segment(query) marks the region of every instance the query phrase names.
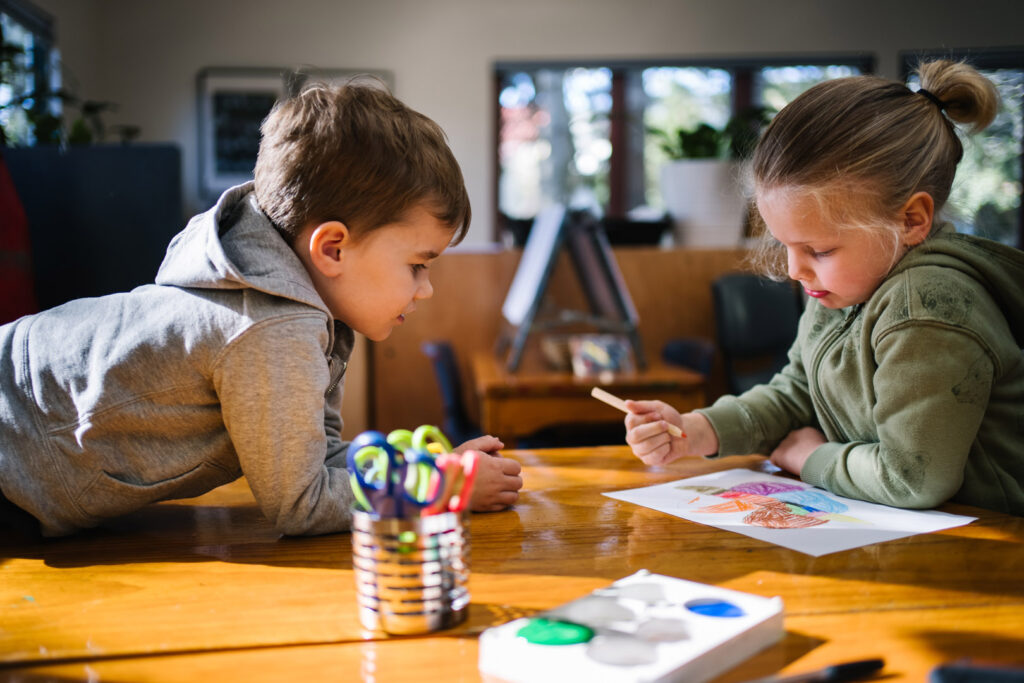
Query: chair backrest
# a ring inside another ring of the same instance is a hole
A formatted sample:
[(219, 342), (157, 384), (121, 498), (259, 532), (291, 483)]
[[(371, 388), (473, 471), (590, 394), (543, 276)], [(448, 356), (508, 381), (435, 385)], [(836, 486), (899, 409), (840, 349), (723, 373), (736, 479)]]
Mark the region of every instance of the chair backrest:
[(706, 377), (710, 376), (713, 365), (715, 349), (711, 341), (704, 338), (689, 337), (685, 338), (672, 338), (666, 341), (662, 349), (662, 358), (665, 362), (687, 368), (695, 371)]
[(442, 430), (455, 446), (480, 435), (479, 427), (470, 420), (463, 401), (461, 377), (453, 350), (449, 342), (443, 341), (428, 341), (422, 343), (421, 350), (431, 360), (441, 395), (444, 417)]
[[(776, 282), (755, 274), (745, 273), (729, 273), (712, 282), (712, 293), (718, 345), (725, 362), (727, 378), (732, 392), (738, 393), (771, 376), (785, 364), (787, 352), (794, 340), (803, 305), (798, 292), (790, 282)], [(737, 361), (754, 359), (770, 357), (770, 366), (759, 371), (756, 377), (745, 377), (737, 368)]]

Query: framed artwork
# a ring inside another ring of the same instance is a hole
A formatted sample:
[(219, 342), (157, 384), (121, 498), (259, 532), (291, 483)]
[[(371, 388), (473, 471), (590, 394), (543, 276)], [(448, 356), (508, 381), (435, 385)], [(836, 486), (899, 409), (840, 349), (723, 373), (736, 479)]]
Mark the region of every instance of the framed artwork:
[(211, 204), (229, 187), (252, 179), (260, 140), (260, 124), (280, 98), (296, 94), (310, 81), (320, 81), (334, 83), (343, 82), (359, 76), (374, 76), (393, 90), (393, 76), (387, 71), (349, 69), (210, 67), (201, 70), (197, 77), (197, 96), (200, 197)]

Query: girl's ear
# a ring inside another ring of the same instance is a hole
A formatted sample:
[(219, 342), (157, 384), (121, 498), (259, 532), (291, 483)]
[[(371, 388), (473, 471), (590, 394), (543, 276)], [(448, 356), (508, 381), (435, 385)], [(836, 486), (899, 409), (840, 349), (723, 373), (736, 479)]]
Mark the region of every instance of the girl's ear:
[(346, 225), (338, 221), (330, 221), (317, 225), (310, 234), (308, 243), (310, 258), (313, 265), (319, 272), (328, 277), (332, 277), (340, 273), (345, 251), (352, 242), (352, 236)]
[(902, 241), (905, 246), (915, 246), (925, 240), (931, 232), (934, 218), (934, 201), (929, 193), (923, 191), (913, 194), (901, 210), (904, 226), (902, 237)]

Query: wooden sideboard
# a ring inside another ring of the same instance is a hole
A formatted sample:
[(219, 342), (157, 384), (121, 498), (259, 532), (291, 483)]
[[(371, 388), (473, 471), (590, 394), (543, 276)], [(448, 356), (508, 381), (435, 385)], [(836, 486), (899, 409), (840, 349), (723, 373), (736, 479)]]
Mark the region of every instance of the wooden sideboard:
[[(522, 252), (504, 249), (491, 251), (453, 251), (445, 253), (431, 268), (434, 297), (419, 304), (416, 311), (387, 340), (368, 344), (369, 366), (366, 393), (371, 408), (367, 419), (376, 429), (387, 430), (426, 423), (439, 424), (443, 416), (438, 387), (429, 361), (419, 348), (424, 341), (443, 339), (452, 343), (460, 370), (464, 398), (472, 417), (479, 422), (478, 399), (474, 394), (471, 362), (476, 353), (493, 350), (502, 328), (501, 307)], [(647, 358), (656, 361), (666, 341), (674, 337), (695, 336), (714, 339), (714, 329), (710, 285), (719, 274), (742, 269), (745, 250), (661, 249), (653, 247), (619, 247), (613, 251), (640, 318), (639, 328)], [(563, 253), (551, 279), (550, 297), (560, 307), (583, 309), (586, 302), (568, 257)], [(524, 372), (537, 367), (541, 359), (536, 339), (530, 338), (523, 363)], [(718, 364), (706, 390), (709, 400), (724, 392), (724, 384)], [(356, 385), (348, 385), (347, 391), (359, 391)]]
[(622, 424), (624, 416), (621, 412), (594, 399), (590, 393), (593, 387), (600, 386), (624, 398), (662, 400), (682, 411), (703, 407), (706, 402), (703, 377), (698, 373), (682, 368), (669, 366), (656, 359), (647, 369), (612, 376), (603, 382), (596, 378), (575, 377), (571, 372), (525, 370), (511, 374), (491, 352), (483, 351), (473, 355), (472, 375), (481, 414), (480, 424), (484, 432), (499, 437), (508, 446), (514, 445), (519, 438), (530, 435), (544, 428), (567, 424), (579, 425)]

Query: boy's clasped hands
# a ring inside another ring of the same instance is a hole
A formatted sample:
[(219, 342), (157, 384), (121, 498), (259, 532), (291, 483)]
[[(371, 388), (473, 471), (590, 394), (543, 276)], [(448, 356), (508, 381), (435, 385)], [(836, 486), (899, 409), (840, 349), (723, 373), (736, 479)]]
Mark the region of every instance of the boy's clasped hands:
[(468, 508), (476, 512), (489, 512), (502, 510), (512, 505), (518, 500), (519, 492), (523, 485), (520, 462), (501, 456), (499, 450), (505, 446), (498, 438), (488, 435), (470, 439), (453, 450), (458, 453), (470, 450), (480, 451), (484, 456), (479, 462), (475, 483)]

